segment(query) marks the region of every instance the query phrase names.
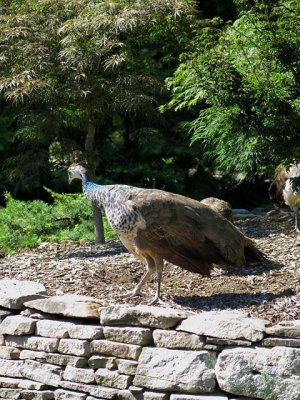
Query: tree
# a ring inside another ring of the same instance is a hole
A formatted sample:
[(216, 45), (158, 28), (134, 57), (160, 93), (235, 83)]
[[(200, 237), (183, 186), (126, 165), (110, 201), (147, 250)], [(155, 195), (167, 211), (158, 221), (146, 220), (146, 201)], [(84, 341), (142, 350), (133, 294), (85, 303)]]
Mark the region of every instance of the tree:
[[(99, 154), (95, 150), (95, 142), (103, 133), (103, 127), (119, 119), (125, 133), (128, 134), (128, 126), (132, 126), (139, 119), (161, 121), (161, 117), (157, 111), (157, 95), (160, 91), (162, 81), (165, 76), (162, 70), (170, 66), (184, 45), (193, 27), (195, 16), (194, 3), (189, 0), (124, 1), (120, 0), (95, 2), (70, 0), (66, 1), (34, 0), (8, 2), (1, 0), (1, 31), (0, 35), (1, 51), (0, 59), (3, 72), (0, 82), (0, 88), (6, 100), (21, 104), (21, 111), (19, 137), (42, 138), (48, 151), (55, 140), (59, 141), (67, 129), (76, 128), (81, 132), (85, 129), (84, 152), (77, 152), (77, 161), (83, 161), (87, 166), (90, 176), (94, 180)], [(102, 227), (99, 223), (100, 210), (94, 209), (95, 219), (98, 223), (97, 228), (97, 243), (104, 240)]]
[(300, 3), (296, 1), (279, 0), (273, 1), (254, 0), (250, 2), (236, 0), (240, 13), (239, 18), (233, 23), (225, 24), (219, 19), (202, 21), (200, 30), (194, 42), (194, 51), (182, 56), (181, 63), (174, 75), (167, 81), (172, 93), (172, 99), (168, 106), (178, 110), (186, 108), (199, 111), (197, 117), (185, 124), (192, 134), (192, 142), (201, 141), (205, 147), (206, 156), (213, 160), (218, 169), (237, 172), (243, 176), (272, 171), (276, 165), (282, 162), (287, 163), (299, 158), (300, 90), (300, 18)]

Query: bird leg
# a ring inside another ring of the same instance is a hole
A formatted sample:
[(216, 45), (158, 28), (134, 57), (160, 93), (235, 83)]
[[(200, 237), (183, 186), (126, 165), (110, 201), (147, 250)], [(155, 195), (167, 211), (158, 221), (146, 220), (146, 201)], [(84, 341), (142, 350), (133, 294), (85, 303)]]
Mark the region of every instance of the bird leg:
[(158, 262), (158, 260), (155, 260), (156, 271), (157, 279), (157, 286), (155, 298), (148, 304), (151, 305), (158, 303), (163, 303), (160, 294), (161, 284), (161, 280), (163, 269), (163, 261), (161, 258)]
[(299, 218), (298, 213), (298, 208), (294, 208), (295, 224), (295, 229), (298, 234), (300, 233), (299, 223), (298, 216)]
[(151, 257), (147, 257), (146, 259), (147, 265), (146, 264), (147, 270), (146, 272), (140, 281), (133, 290), (127, 294), (126, 294), (122, 297), (128, 297), (141, 296), (143, 295), (141, 291), (140, 291), (143, 285), (150, 280), (152, 274), (154, 273), (155, 269), (155, 265), (154, 261)]

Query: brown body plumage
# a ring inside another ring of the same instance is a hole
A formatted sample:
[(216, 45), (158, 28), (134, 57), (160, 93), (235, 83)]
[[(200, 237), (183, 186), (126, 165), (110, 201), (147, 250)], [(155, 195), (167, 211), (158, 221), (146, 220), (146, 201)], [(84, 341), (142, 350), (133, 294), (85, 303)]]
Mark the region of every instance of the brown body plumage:
[(213, 197), (209, 197), (200, 201), (201, 203), (206, 205), (223, 216), (224, 217), (229, 221), (233, 223), (234, 222), (233, 218), (233, 214), (231, 205), (227, 202), (221, 199), (220, 199)]
[(83, 181), (83, 190), (87, 197), (96, 205), (103, 207), (110, 223), (127, 249), (146, 263), (147, 272), (131, 294), (135, 295), (140, 294), (140, 289), (150, 278), (153, 273), (157, 272), (157, 291), (153, 303), (160, 298), (160, 285), (164, 259), (186, 270), (204, 275), (209, 275), (214, 264), (238, 268), (261, 258), (262, 254), (251, 240), (243, 235), (233, 224), (205, 204), (187, 197), (154, 189), (144, 189), (123, 185), (113, 185), (103, 186), (90, 183), (86, 176), (86, 171), (77, 165), (72, 165), (68, 170), (70, 180), (80, 177)]

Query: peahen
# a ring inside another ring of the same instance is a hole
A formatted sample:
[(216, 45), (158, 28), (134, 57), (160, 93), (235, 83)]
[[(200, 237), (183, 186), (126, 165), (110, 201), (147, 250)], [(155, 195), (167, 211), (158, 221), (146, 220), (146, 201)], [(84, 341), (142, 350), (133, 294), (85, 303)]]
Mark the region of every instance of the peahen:
[(270, 198), (274, 200), (277, 207), (279, 207), (284, 203), (290, 207), (294, 214), (295, 227), (295, 231), (300, 234), (299, 220), (298, 215), (300, 200), (300, 190), (294, 187), (294, 179), (300, 180), (300, 163), (298, 164), (294, 164), (287, 169), (281, 166), (277, 168), (274, 176), (269, 188), (269, 192)]
[(141, 295), (140, 290), (145, 283), (150, 280), (151, 275), (156, 271), (157, 279), (157, 288), (155, 297), (151, 304), (155, 303), (160, 300), (160, 289), (164, 260), (181, 267), (186, 270), (204, 275), (209, 275), (215, 263), (216, 264), (238, 268), (256, 262), (264, 256), (256, 247), (253, 241), (245, 236), (229, 221), (206, 205), (190, 198), (156, 189), (146, 189), (123, 185), (99, 185), (89, 181), (86, 169), (78, 164), (73, 164), (68, 168), (69, 182), (75, 179), (81, 179), (84, 194), (94, 205), (103, 208), (109, 222), (126, 248), (137, 257), (146, 263), (147, 271), (129, 296)]

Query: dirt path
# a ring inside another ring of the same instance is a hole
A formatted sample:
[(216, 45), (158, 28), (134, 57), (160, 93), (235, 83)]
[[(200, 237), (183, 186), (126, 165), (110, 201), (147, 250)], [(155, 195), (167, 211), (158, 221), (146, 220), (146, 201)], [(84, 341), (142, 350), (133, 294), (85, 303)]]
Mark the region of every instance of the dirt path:
[[(198, 312), (202, 310), (235, 309), (244, 310), (252, 315), (264, 318), (271, 323), (283, 320), (300, 319), (300, 246), (295, 246), (295, 236), (290, 214), (284, 213), (278, 216), (270, 217), (265, 216), (241, 222), (237, 224), (244, 233), (257, 241), (259, 248), (266, 253), (268, 260), (259, 266), (229, 273), (216, 269), (210, 278), (203, 278), (199, 275), (190, 273), (170, 264), (166, 265), (163, 278), (162, 291), (165, 304), (174, 308), (193, 310)], [(42, 244), (37, 249), (24, 251), (0, 260), (0, 279), (7, 277), (32, 280), (43, 283), (50, 294), (75, 293), (89, 295), (99, 298), (105, 306), (113, 303), (146, 304), (153, 298), (155, 290), (155, 281), (145, 287), (144, 291), (146, 296), (126, 299), (120, 295), (132, 289), (144, 272), (143, 266), (131, 255), (122, 246), (117, 240), (98, 247), (68, 242), (61, 244)]]

